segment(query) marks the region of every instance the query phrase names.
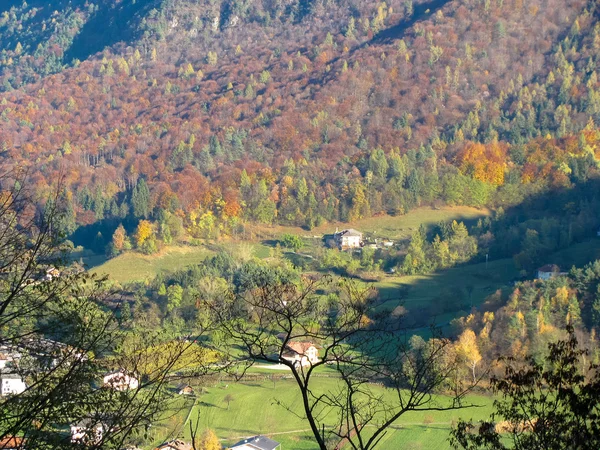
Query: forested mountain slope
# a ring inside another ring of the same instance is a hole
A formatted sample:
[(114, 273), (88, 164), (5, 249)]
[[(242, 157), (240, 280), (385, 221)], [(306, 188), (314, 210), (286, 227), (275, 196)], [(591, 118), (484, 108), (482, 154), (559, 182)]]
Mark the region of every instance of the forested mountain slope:
[[(55, 67), (36, 69), (36, 35), (12, 49), (20, 26), (27, 30), (25, 16), (40, 7), (40, 14), (49, 14), (45, 7), (25, 5), (9, 11), (0, 19), (2, 43), (10, 42), (1, 55), (5, 92), (0, 95), (0, 139), (5, 159), (36, 166), (38, 189), (45, 189), (61, 172), (67, 174), (71, 220), (68, 228), (105, 219), (117, 222), (127, 217), (165, 221), (169, 215), (179, 216), (192, 235), (206, 237), (228, 232), (241, 218), (267, 223), (276, 221), (311, 226), (322, 220), (350, 220), (381, 212), (400, 213), (420, 204), (435, 203), (511, 206), (531, 193), (570, 186), (597, 175), (600, 102), (596, 65), (600, 52), (600, 28), (595, 2), (540, 0), (453, 0), (445, 3), (334, 1), (213, 1), (167, 0), (160, 2), (137, 2), (135, 11), (128, 2), (110, 2), (112, 6), (56, 2), (63, 27), (67, 17), (79, 17), (57, 55)], [(106, 40), (107, 45), (121, 38), (125, 41), (62, 70), (75, 56), (86, 56), (90, 49), (77, 45), (96, 32), (97, 13), (120, 10), (132, 13), (119, 21), (123, 34)], [(60, 41), (62, 34), (54, 30), (44, 42)]]

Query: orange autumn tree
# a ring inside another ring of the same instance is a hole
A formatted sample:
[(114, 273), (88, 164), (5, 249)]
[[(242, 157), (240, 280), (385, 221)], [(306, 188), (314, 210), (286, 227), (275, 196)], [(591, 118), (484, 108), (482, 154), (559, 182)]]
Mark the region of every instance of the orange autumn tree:
[(484, 144), (468, 141), (462, 149), (458, 152), (457, 159), (458, 166), (462, 172), (469, 175), (478, 180), (496, 185), (502, 185), (504, 182), (504, 177), (506, 166), (506, 160), (507, 156), (506, 145), (496, 142), (488, 144)]
[(117, 228), (113, 234), (112, 239), (112, 253), (117, 254), (121, 252), (126, 249), (130, 248), (130, 246), (126, 231), (121, 223)]

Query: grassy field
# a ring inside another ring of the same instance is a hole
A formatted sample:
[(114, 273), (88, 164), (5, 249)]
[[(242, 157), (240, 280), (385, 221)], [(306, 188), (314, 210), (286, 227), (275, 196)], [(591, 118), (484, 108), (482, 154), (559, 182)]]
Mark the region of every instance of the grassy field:
[[(483, 218), (491, 213), (487, 210), (482, 210), (474, 208), (461, 206), (462, 207), (445, 207), (437, 209), (427, 208), (419, 208), (405, 215), (399, 216), (382, 216), (363, 219), (350, 225), (363, 232), (390, 239), (401, 239), (410, 237), (414, 231), (418, 229), (421, 224), (430, 227), (442, 222), (456, 220), (475, 224), (478, 219)], [(340, 224), (340, 228), (348, 228), (344, 224)], [(330, 227), (323, 232), (331, 232)]]
[[(298, 414), (302, 413), (301, 400), (294, 382), (290, 380), (281, 380), (274, 383), (268, 382), (218, 384), (207, 388), (206, 393), (200, 395), (188, 418), (194, 423), (199, 420), (200, 430), (212, 428), (225, 444), (232, 444), (245, 437), (260, 434), (265, 434), (282, 443), (283, 449), (314, 449), (315, 445), (306, 421), (298, 417), (276, 402), (281, 402)], [(488, 416), (491, 411), (491, 399), (483, 396), (472, 396), (467, 400), (483, 407), (447, 412), (420, 412), (408, 413), (396, 422), (379, 445), (380, 449), (405, 448), (432, 448), (441, 449), (450, 448), (447, 440), (452, 422), (460, 418), (472, 418), (477, 420)], [(190, 440), (189, 424), (183, 424), (191, 408), (182, 409), (178, 420), (171, 420), (165, 424), (164, 431), (176, 423), (180, 435)], [(328, 390), (334, 388), (337, 380), (329, 378), (319, 378), (317, 390)], [(234, 398), (228, 407), (224, 399), (228, 394)]]
[[(219, 384), (210, 386), (196, 400), (177, 398), (181, 410), (167, 417), (153, 428), (155, 445), (178, 436), (190, 440), (189, 424), (198, 422), (200, 430), (211, 427), (226, 444), (231, 444), (245, 437), (257, 434), (265, 434), (282, 443), (282, 449), (310, 450), (315, 448), (314, 440), (306, 422), (278, 404), (282, 403), (301, 415), (302, 408), (295, 384), (290, 380), (279, 380), (274, 385), (272, 381)], [(462, 266), (429, 275), (400, 277), (389, 276), (374, 284), (379, 290), (381, 303), (379, 307), (392, 310), (401, 304), (411, 312), (418, 311), (427, 323), (433, 322), (445, 329), (453, 318), (467, 314), (471, 306), (477, 306), (498, 289), (512, 289), (512, 283), (519, 275), (512, 258)], [(452, 422), (460, 418), (477, 420), (489, 416), (492, 399), (485, 397), (472, 397), (473, 402), (484, 405), (480, 408), (448, 412), (408, 413), (394, 424), (377, 447), (383, 449), (450, 449), (448, 438)], [(216, 251), (218, 247), (206, 246), (198, 247), (178, 246), (168, 248), (159, 255), (147, 256), (132, 252), (104, 262), (97, 256), (91, 256), (89, 260), (97, 273), (106, 273), (121, 283), (149, 278), (163, 271), (170, 271), (197, 263)], [(474, 220), (485, 212), (462, 209), (459, 217), (456, 209), (436, 210), (421, 209), (400, 218), (382, 217), (366, 220), (352, 226), (368, 232), (373, 231), (392, 238), (406, 236), (422, 223), (431, 224), (454, 218)], [(564, 271), (574, 265), (581, 266), (589, 261), (600, 258), (600, 239), (591, 239), (549, 256), (546, 263), (559, 263)], [(270, 247), (259, 243), (229, 242), (224, 244), (240, 257), (270, 257)], [(321, 390), (331, 389), (336, 381), (330, 378), (317, 378)], [(409, 333), (425, 335), (428, 331), (422, 323), (417, 323)], [(223, 399), (229, 394), (234, 398), (229, 407)], [(266, 369), (255, 369), (259, 373), (281, 373)], [(277, 227), (279, 233), (293, 230)]]
[[(519, 278), (519, 273), (511, 257), (484, 263), (466, 265), (427, 275), (394, 277), (390, 276), (375, 284), (380, 294), (381, 304), (379, 308), (391, 310), (402, 304), (409, 311), (414, 312), (419, 309), (424, 309), (433, 313), (426, 319), (431, 323), (444, 326), (455, 317), (468, 314), (472, 306), (478, 306), (491, 294), (500, 289), (510, 289), (514, 280)], [(600, 258), (600, 239), (592, 239), (577, 244), (548, 256), (547, 263), (558, 263), (565, 272), (573, 266), (580, 267), (589, 262)]]
[[(442, 221), (453, 220), (474, 221), (489, 214), (489, 211), (466, 207), (446, 207), (438, 209), (420, 208), (401, 216), (381, 216), (360, 220), (351, 224), (326, 224), (309, 232), (296, 227), (280, 227), (248, 226), (249, 230), (244, 237), (248, 241), (224, 241), (218, 244), (225, 246), (234, 253), (238, 253), (242, 258), (252, 256), (267, 258), (270, 254), (270, 247), (260, 242), (261, 240), (276, 239), (284, 233), (290, 233), (311, 237), (318, 236), (314, 240), (314, 245), (322, 246), (320, 238), (323, 234), (330, 233), (337, 228), (354, 227), (366, 233), (392, 239), (406, 238), (422, 224), (429, 226), (434, 225)], [(212, 254), (217, 247), (210, 244), (195, 247), (180, 244), (166, 247), (159, 253), (154, 255), (145, 255), (132, 251), (123, 254), (115, 258), (107, 260), (105, 256), (88, 253), (82, 254), (81, 260), (89, 267), (91, 272), (108, 276), (113, 280), (120, 283), (145, 280), (151, 278), (164, 271), (171, 271), (183, 268), (189, 265), (196, 264)]]
[(503, 259), (484, 263), (466, 265), (427, 275), (395, 277), (389, 277), (375, 284), (379, 291), (382, 304), (380, 308), (391, 310), (401, 304), (410, 311), (420, 308), (430, 308), (435, 305), (439, 313), (436, 322), (441, 324), (450, 320), (450, 316), (455, 317), (460, 309), (469, 310), (471, 306), (479, 306), (487, 297), (498, 289), (509, 285), (518, 275), (512, 259)]
[[(185, 267), (189, 265), (196, 264), (206, 258), (211, 252), (203, 247), (171, 246), (157, 255), (146, 255), (136, 252), (128, 252), (111, 259), (107, 260), (91, 269), (91, 273), (96, 273), (100, 275), (108, 275), (110, 279), (120, 283), (135, 281), (140, 281), (154, 277), (159, 273), (163, 271), (170, 271)], [(92, 261), (88, 262), (84, 259), (85, 262), (92, 266)]]
[[(133, 251), (127, 252), (109, 260), (100, 255), (91, 255), (82, 258), (84, 263), (90, 267), (90, 272), (102, 275), (108, 275), (110, 279), (122, 284), (127, 282), (140, 281), (153, 278), (160, 273), (177, 270), (200, 262), (209, 256), (214, 254), (216, 247), (210, 246), (195, 246), (176, 245), (167, 247), (157, 254), (153, 255), (146, 255)], [(235, 253), (239, 253), (242, 258), (252, 256), (263, 258), (269, 257), (269, 249), (266, 245), (235, 242), (227, 244), (227, 248)]]
[(483, 218), (489, 215), (490, 211), (486, 209), (479, 209), (463, 206), (445, 207), (435, 209), (428, 207), (418, 208), (404, 215), (394, 216), (385, 215), (363, 219), (350, 223), (329, 223), (315, 228), (309, 231), (296, 227), (275, 226), (271, 227), (259, 226), (250, 227), (251, 232), (249, 236), (265, 239), (276, 238), (282, 234), (288, 233), (312, 237), (332, 233), (337, 229), (354, 228), (362, 232), (383, 238), (396, 239), (408, 238), (422, 224), (428, 227), (438, 224), (439, 222), (455, 220), (475, 223), (479, 218)]
[(559, 265), (563, 271), (567, 271), (571, 269), (572, 266), (580, 267), (594, 260), (600, 259), (600, 238), (595, 238), (571, 246), (555, 253), (548, 258), (547, 263), (554, 263)]

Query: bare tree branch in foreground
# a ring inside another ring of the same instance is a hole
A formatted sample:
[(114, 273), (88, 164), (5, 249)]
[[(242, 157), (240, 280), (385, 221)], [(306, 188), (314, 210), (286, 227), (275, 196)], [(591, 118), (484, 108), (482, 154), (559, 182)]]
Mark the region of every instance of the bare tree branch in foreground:
[[(458, 385), (456, 356), (449, 341), (436, 337), (418, 346), (410, 345), (400, 322), (388, 313), (378, 315), (374, 307), (374, 292), (348, 280), (335, 281), (329, 278), (303, 280), (298, 284), (275, 282), (266, 274), (257, 275), (245, 289), (223, 301), (206, 303), (211, 313), (210, 322), (217, 325), (212, 342), (224, 357), (224, 367), (242, 377), (247, 369), (257, 362), (281, 364), (289, 368), (298, 386), (302, 399), (304, 417), (307, 421), (321, 450), (344, 445), (356, 449), (372, 449), (380, 442), (389, 426), (408, 411), (441, 411), (466, 407), (463, 400), (470, 387)], [(320, 346), (319, 360), (304, 363), (289, 359), (290, 348), (300, 348), (297, 342)], [(317, 372), (325, 372), (339, 379), (335, 389), (323, 390), (315, 378)], [(450, 396), (435, 395), (441, 392)]]
[[(105, 281), (74, 269), (67, 264), (60, 227), (61, 213), (61, 183), (46, 199), (34, 198), (27, 188), (27, 175), (13, 169), (0, 174), (0, 353), (9, 360), (1, 375), (20, 379), (27, 387), (0, 398), (0, 439), (15, 438), (19, 446), (34, 449), (68, 448), (84, 445), (93, 448), (122, 448), (126, 443), (143, 440), (143, 435), (149, 424), (170, 408), (172, 395), (166, 388), (180, 370), (182, 357), (202, 359), (203, 353), (194, 341), (174, 341), (159, 331), (139, 329), (125, 331), (120, 326), (116, 311), (105, 306), (118, 294), (107, 288)], [(103, 375), (115, 370), (134, 379), (136, 384), (112, 385), (104, 383)], [(73, 443), (69, 426), (82, 423), (78, 440)]]

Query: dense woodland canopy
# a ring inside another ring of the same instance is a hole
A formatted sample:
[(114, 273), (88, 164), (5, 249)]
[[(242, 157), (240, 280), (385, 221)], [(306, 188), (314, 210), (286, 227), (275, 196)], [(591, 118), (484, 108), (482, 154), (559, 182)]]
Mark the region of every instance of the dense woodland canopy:
[[(594, 1), (456, 0), (422, 5), (418, 2), (296, 1), (199, 2), (172, 0), (149, 2), (135, 9), (126, 2), (72, 2), (51, 12), (45, 1), (4, 6), (0, 19), (1, 63), (0, 134), (4, 155), (16, 163), (36, 166), (36, 187), (43, 193), (60, 172), (68, 175), (69, 233), (81, 225), (103, 221), (105, 245), (121, 221), (131, 232), (140, 219), (149, 219), (155, 237), (168, 242), (172, 234), (184, 231), (197, 239), (235, 233), (241, 222), (287, 223), (311, 227), (329, 220), (349, 221), (383, 212), (399, 215), (416, 206), (437, 203), (511, 207), (533, 194), (570, 187), (597, 176), (600, 108), (596, 64), (600, 50), (598, 12)], [(123, 23), (108, 20), (107, 44), (116, 44), (81, 61), (72, 56), (88, 57), (81, 42), (98, 32), (98, 21), (120, 11)]]
[[(304, 272), (326, 272), (367, 279), (370, 273), (424, 274), (465, 263), (512, 257), (522, 275), (529, 275), (555, 252), (595, 236), (600, 226), (600, 86), (597, 69), (600, 53), (600, 12), (594, 0), (393, 0), (379, 3), (356, 0), (30, 0), (6, 0), (0, 4), (0, 147), (3, 165), (29, 169), (32, 195), (41, 207), (60, 179), (65, 181), (56, 199), (56, 232), (111, 257), (132, 248), (150, 254), (184, 236), (191, 245), (241, 233), (247, 223), (296, 225), (309, 229), (332, 220), (349, 222), (381, 214), (401, 215), (418, 206), (465, 205), (492, 209), (492, 214), (473, 225), (456, 221), (414, 231), (410, 241), (384, 251), (365, 248), (360, 256), (321, 248), (304, 260), (236, 258), (222, 251), (198, 265), (129, 287), (132, 298), (119, 313), (119, 327), (129, 331), (159, 328), (172, 337), (201, 326), (206, 317), (201, 305), (233, 295), (240, 298), (254, 290), (256, 279), (273, 286), (301, 284)], [(489, 370), (498, 375), (505, 367), (492, 365), (499, 355), (544, 361), (548, 344), (562, 336), (566, 326), (573, 326), (593, 365), (600, 362), (600, 263), (594, 262), (547, 281), (523, 281), (493, 294), (477, 309), (465, 298), (452, 296), (421, 310), (396, 309), (387, 317), (421, 329), (440, 314), (466, 312), (448, 324), (456, 339), (446, 346), (459, 365), (458, 379), (473, 384)], [(287, 249), (298, 250), (304, 242), (291, 234), (280, 241)], [(423, 339), (414, 336), (408, 344), (411, 352), (426, 349)], [(337, 292), (319, 292), (319, 301), (328, 302)]]

